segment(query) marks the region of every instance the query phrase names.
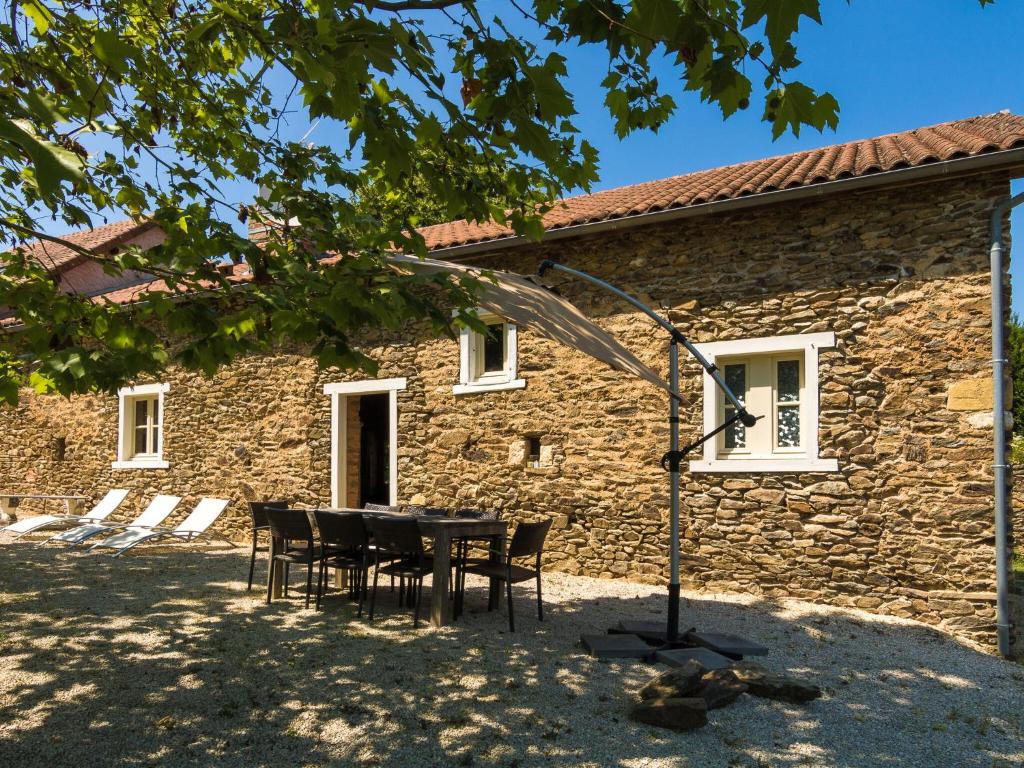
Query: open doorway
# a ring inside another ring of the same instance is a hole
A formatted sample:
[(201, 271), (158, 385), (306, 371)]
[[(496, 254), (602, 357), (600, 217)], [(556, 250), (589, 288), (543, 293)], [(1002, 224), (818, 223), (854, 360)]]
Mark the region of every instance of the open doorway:
[(362, 395), (359, 399), (359, 421), (360, 425), (359, 446), (359, 507), (369, 503), (389, 504), (391, 499), (390, 484), (390, 469), (389, 465), (390, 453), (389, 395), (385, 393)]
[(331, 506), (336, 507), (354, 507), (369, 503), (397, 504), (398, 494), (398, 394), (407, 387), (405, 377), (324, 384), (324, 394), (331, 396)]

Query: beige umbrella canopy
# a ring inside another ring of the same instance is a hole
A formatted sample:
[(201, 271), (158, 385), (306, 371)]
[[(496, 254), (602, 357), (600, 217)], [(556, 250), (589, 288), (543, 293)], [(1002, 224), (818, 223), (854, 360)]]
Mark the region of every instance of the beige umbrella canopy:
[(518, 274), (494, 270), (483, 276), (481, 269), (451, 262), (433, 259), (425, 259), (394, 253), (389, 258), (393, 263), (403, 265), (416, 272), (429, 274), (439, 272), (477, 277), (482, 285), (477, 299), (481, 308), (550, 339), (576, 349), (609, 365), (614, 369), (631, 373), (670, 393), (670, 388), (665, 380), (586, 316), (572, 304), (553, 292)]

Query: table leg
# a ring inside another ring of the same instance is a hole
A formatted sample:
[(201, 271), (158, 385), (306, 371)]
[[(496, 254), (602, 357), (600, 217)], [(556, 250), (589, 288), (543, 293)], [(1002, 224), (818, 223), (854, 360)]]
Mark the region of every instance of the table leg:
[(449, 591), (451, 539), (449, 533), (442, 525), (434, 540), (434, 563), (431, 604), (431, 623), (435, 626), (445, 626), (449, 617)]

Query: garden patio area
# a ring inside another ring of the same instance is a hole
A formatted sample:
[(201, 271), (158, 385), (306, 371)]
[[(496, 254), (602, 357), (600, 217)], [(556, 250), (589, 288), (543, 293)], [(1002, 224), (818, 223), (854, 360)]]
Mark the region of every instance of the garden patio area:
[(663, 619), (664, 591), (659, 587), (545, 573), (546, 621), (538, 623), (525, 594), (516, 633), (509, 634), (503, 613), (486, 613), (485, 581), (469, 584), (466, 615), (454, 626), (412, 628), (411, 617), (385, 589), (372, 625), (341, 594), (332, 593), (323, 612), (304, 610), (299, 596), (266, 605), (260, 588), (246, 593), (247, 551), (152, 549), (122, 560), (6, 541), (0, 555), (0, 766), (134, 766), (138, 765), (309, 766), (646, 766), (713, 768), (731, 766), (1019, 765), (1024, 758), (1024, 668), (964, 645), (922, 624), (798, 602), (685, 593), (683, 621), (703, 628), (726, 627), (772, 648), (764, 666), (812, 680), (823, 687), (825, 696), (802, 707), (743, 696), (732, 706), (711, 712), (707, 728), (679, 734), (631, 722), (627, 717), (633, 693), (663, 667), (593, 660), (577, 644), (581, 632), (601, 632), (620, 618)]

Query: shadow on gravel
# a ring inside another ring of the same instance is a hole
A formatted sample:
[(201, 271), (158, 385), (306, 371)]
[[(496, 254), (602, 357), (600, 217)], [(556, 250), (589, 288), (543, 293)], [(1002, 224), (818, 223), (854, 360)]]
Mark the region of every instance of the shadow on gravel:
[(487, 613), (485, 582), (470, 583), (466, 617), (453, 627), (412, 629), (411, 617), (385, 588), (380, 594), (380, 618), (369, 624), (341, 594), (332, 594), (321, 613), (304, 610), (299, 597), (264, 605), (260, 588), (245, 592), (247, 553), (221, 550), (153, 550), (120, 559), (19, 542), (0, 546), (0, 766), (236, 765), (241, 766), (413, 765), (720, 766), (998, 765), (1022, 753), (1018, 714), (1024, 706), (1020, 669), (955, 643), (947, 636), (923, 627), (869, 622), (859, 618), (762, 602), (703, 599), (687, 601), (685, 619), (698, 626), (726, 628), (772, 647), (766, 665), (811, 678), (826, 690), (825, 698), (801, 708), (744, 697), (731, 707), (713, 713), (708, 728), (680, 735), (628, 722), (629, 695), (656, 671), (639, 663), (603, 663), (585, 656), (576, 643), (581, 632), (602, 631), (620, 618), (662, 618), (665, 598), (659, 589), (604, 581), (607, 597), (592, 597), (595, 582), (552, 575), (546, 580), (546, 621), (537, 623), (530, 592), (517, 597), (517, 634), (508, 633), (504, 613)]

